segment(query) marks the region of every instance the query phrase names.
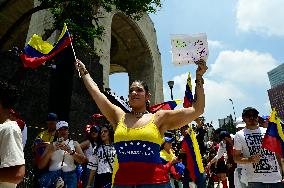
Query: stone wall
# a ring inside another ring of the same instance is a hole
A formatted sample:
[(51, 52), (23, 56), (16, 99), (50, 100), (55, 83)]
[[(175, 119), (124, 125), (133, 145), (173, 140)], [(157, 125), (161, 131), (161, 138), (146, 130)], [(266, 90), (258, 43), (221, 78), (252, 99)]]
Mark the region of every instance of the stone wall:
[[(97, 50), (99, 57), (90, 57), (75, 49), (79, 58), (84, 62), (93, 78), (101, 90), (109, 87), (109, 75), (118, 72), (128, 72), (130, 82), (136, 79), (143, 80), (148, 84), (152, 94), (152, 104), (162, 102), (163, 98), (162, 69), (159, 50), (157, 46), (156, 34), (153, 23), (147, 14), (138, 21), (134, 21), (122, 14), (116, 11), (109, 13), (101, 11), (102, 17), (99, 22), (105, 26), (105, 33), (103, 37), (104, 41), (94, 41), (94, 48)], [(13, 65), (2, 58), (1, 62), (5, 61), (10, 73), (7, 75), (6, 70), (1, 68), (0, 72), (0, 76), (9, 75), (7, 79), (11, 79), (22, 89), (22, 97), (16, 109), (23, 113), (28, 124), (33, 125), (45, 126), (45, 115), (49, 112), (50, 84), (50, 67), (43, 66), (35, 70), (23, 69), (21, 68), (19, 59), (15, 60), (11, 60)], [(96, 105), (86, 90), (76, 71), (75, 70), (73, 81), (73, 88), (70, 107), (69, 120), (74, 130), (78, 128), (82, 131), (84, 126), (88, 121), (91, 114), (99, 112)], [(43, 35), (45, 29), (49, 28), (53, 21), (52, 15), (47, 10), (42, 10), (32, 15), (29, 23), (25, 27), (29, 29), (22, 33), (21, 40), (28, 41), (33, 34)], [(112, 39), (117, 40), (116, 53), (111, 54), (111, 43)], [(59, 32), (55, 32), (48, 40), (50, 43), (54, 43), (58, 36)], [(0, 14), (5, 16), (0, 19), (3, 22), (11, 12), (0, 12)], [(21, 13), (14, 15), (19, 17), (24, 12), (30, 9), (31, 5), (25, 7)], [(18, 18), (14, 18), (9, 21), (10, 24)], [(35, 0), (34, 7), (39, 3)], [(21, 5), (24, 1), (17, 2)], [(31, 3), (32, 1), (25, 1)]]

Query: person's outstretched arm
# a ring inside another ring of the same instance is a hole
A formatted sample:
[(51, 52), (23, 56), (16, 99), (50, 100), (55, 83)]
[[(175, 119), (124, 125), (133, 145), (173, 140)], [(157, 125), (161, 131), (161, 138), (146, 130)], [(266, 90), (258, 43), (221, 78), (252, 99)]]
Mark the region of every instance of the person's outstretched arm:
[(102, 113), (113, 126), (116, 126), (119, 121), (124, 113), (125, 113), (122, 109), (115, 105), (110, 102), (107, 98), (99, 89), (97, 85), (93, 80), (87, 70), (85, 66), (81, 61), (77, 59), (75, 63), (75, 65), (88, 91), (94, 100)]
[(216, 162), (223, 156), (226, 151), (226, 145), (224, 143), (220, 142), (218, 150), (216, 156), (207, 164), (207, 168), (210, 168), (211, 165)]
[(189, 123), (197, 118), (202, 114), (203, 114), (205, 106), (205, 100), (204, 89), (203, 87), (204, 81), (202, 77), (205, 72), (206, 72), (207, 68), (205, 61), (202, 60), (197, 63), (198, 67), (196, 71), (196, 80), (195, 95), (195, 99), (197, 99), (193, 103), (192, 107), (175, 110), (166, 110), (158, 111), (156, 114), (156, 118), (157, 124), (160, 128), (160, 132), (163, 133), (167, 130), (169, 130), (179, 128)]

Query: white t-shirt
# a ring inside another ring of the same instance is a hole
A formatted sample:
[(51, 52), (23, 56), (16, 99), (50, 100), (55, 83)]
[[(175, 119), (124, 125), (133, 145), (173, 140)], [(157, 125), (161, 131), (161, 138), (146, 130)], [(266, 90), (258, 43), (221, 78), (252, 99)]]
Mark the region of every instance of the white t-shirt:
[(217, 161), (218, 160), (227, 152), (226, 147), (226, 142), (225, 144), (222, 140), (219, 144), (219, 146), (216, 156), (214, 157)]
[(235, 150), (240, 150), (244, 157), (249, 157), (256, 154), (261, 154), (259, 163), (254, 163), (242, 164), (243, 169), (246, 174), (247, 182), (253, 182), (272, 183), (281, 182), (281, 177), (279, 165), (276, 157), (274, 153), (265, 149), (261, 147), (263, 138), (266, 131), (266, 128), (259, 127), (258, 129), (252, 130), (245, 128), (236, 133), (234, 140), (234, 146)]
[[(114, 160), (116, 152), (114, 146), (112, 145), (103, 145), (103, 146), (99, 146), (99, 147), (92, 157), (91, 157), (87, 166), (89, 169), (97, 171), (97, 174), (112, 173), (112, 171), (114, 164)], [(108, 163), (106, 156), (104, 155), (107, 155), (109, 161)], [(111, 164), (111, 168), (109, 164), (109, 162)], [(103, 149), (104, 146), (104, 150)]]
[[(49, 169), (49, 171), (56, 171), (62, 169), (63, 172), (69, 172), (75, 170), (76, 167), (74, 163), (74, 158), (70, 154), (63, 150), (59, 149), (55, 151), (54, 151), (51, 157)], [(68, 139), (64, 141), (65, 144), (69, 146), (71, 150), (75, 150), (75, 148), (74, 141)], [(57, 141), (52, 144), (56, 145)]]
[[(8, 121), (0, 125), (0, 168), (5, 168), (13, 166), (21, 165), (25, 164), (22, 141), (22, 136), (21, 131), (19, 127), (15, 121)], [(16, 184), (10, 183), (6, 183), (0, 182), (0, 187), (3, 188), (12, 188), (16, 187)]]
[(88, 160), (90, 159), (90, 158), (93, 154), (94, 149), (96, 148), (96, 143), (94, 147), (93, 147), (91, 143), (90, 143), (88, 148), (85, 150), (84, 149), (84, 153)]

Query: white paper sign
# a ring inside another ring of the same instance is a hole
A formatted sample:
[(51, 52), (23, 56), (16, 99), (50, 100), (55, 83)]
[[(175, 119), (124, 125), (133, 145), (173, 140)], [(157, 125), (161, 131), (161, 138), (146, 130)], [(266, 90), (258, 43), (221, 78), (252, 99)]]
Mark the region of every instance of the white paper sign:
[(206, 61), (207, 61), (208, 56), (209, 54), (207, 38), (206, 34), (202, 33), (201, 34), (191, 35), (173, 35), (171, 36), (172, 56), (172, 60), (173, 64), (177, 65), (192, 64), (202, 59)]

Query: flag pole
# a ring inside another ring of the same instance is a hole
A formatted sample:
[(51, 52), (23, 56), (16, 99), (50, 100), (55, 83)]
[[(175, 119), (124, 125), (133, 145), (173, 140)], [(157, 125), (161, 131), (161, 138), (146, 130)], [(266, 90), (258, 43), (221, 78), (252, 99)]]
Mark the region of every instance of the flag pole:
[[(74, 58), (75, 59), (75, 63), (77, 59), (76, 54), (73, 45), (71, 36), (69, 39), (70, 40), (71, 47), (73, 52)], [(79, 77), (82, 77), (80, 76), (80, 73), (78, 69), (78, 75), (79, 75)], [(67, 27), (67, 32), (69, 32)], [(70, 34), (70, 33), (69, 33)]]
[[(74, 56), (76, 62), (77, 57), (76, 59), (76, 56), (72, 42), (71, 37), (69, 38), (70, 40), (71, 46)], [(67, 30), (69, 33), (68, 29), (67, 27)]]

